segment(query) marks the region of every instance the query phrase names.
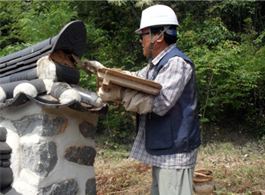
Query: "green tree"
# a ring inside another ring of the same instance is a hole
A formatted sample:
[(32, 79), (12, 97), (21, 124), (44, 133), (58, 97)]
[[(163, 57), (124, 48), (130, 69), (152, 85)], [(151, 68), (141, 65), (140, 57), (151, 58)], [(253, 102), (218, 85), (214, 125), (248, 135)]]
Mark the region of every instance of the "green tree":
[(0, 18), (1, 24), (0, 29), (1, 35), (0, 44), (1, 50), (0, 55), (6, 55), (22, 49), (51, 37), (56, 36), (63, 27), (65, 25), (72, 20), (77, 19), (77, 13), (75, 3), (71, 1), (58, 1), (54, 2), (48, 1), (13, 1), (9, 2), (5, 1), (0, 3), (0, 12), (1, 10)]

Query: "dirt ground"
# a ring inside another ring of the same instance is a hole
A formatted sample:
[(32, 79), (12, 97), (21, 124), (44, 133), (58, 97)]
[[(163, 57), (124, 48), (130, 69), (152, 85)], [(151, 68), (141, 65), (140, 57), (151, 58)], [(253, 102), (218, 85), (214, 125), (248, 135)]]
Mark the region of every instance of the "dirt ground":
[[(222, 195), (261, 195), (265, 194), (265, 137), (261, 138), (255, 138), (241, 132), (235, 133), (231, 133), (228, 131), (223, 132), (217, 129), (214, 129), (209, 132), (203, 134), (203, 143), (199, 151), (196, 167), (196, 169), (207, 169), (212, 171), (214, 175), (214, 180), (216, 188), (215, 194)], [(110, 149), (107, 147), (102, 145), (97, 148), (98, 153), (96, 158), (95, 165), (97, 188), (98, 195), (145, 195), (150, 194), (151, 176), (151, 166), (145, 164), (134, 160), (128, 157), (130, 148), (131, 146), (118, 147), (116, 150)]]

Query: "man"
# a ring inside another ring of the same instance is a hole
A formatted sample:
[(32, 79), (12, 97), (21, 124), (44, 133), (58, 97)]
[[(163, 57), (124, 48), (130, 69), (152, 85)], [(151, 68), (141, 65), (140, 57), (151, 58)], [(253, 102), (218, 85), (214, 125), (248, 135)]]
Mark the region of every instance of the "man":
[(110, 101), (114, 99), (120, 98), (126, 109), (138, 112), (138, 132), (131, 152), (130, 157), (151, 165), (153, 181), (152, 182), (151, 195), (189, 195), (194, 193), (192, 189), (194, 168), (196, 163), (198, 148), (201, 143), (198, 113), (198, 99), (195, 78), (195, 69), (192, 61), (175, 46), (176, 40), (176, 28), (178, 25), (178, 21), (174, 12), (170, 7), (163, 5), (155, 5), (146, 9), (142, 12), (140, 28), (135, 33), (139, 35), (143, 50), (143, 55), (149, 58), (149, 64), (141, 70), (132, 74), (138, 77), (155, 81), (161, 84), (162, 88), (159, 94), (155, 96), (147, 95), (143, 93), (132, 90), (119, 88), (118, 86), (113, 86), (109, 92), (105, 92), (99, 89), (99, 95), (104, 100)]

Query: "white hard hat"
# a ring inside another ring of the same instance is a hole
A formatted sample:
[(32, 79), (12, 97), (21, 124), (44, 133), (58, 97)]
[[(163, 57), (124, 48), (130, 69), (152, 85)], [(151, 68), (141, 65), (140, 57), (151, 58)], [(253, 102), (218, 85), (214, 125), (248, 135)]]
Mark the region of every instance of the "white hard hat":
[(140, 26), (141, 27), (134, 32), (138, 34), (142, 33), (142, 29), (149, 27), (156, 26), (167, 26), (174, 25), (178, 26), (179, 25), (176, 14), (175, 13), (172, 8), (169, 7), (165, 5), (154, 5), (142, 11), (141, 21)]

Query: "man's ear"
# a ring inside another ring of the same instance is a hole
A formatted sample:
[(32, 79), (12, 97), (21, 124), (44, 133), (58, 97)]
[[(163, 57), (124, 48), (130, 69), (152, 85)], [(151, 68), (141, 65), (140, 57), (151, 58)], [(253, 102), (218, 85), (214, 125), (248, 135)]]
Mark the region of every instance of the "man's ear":
[[(162, 34), (157, 40), (157, 42), (162, 42), (164, 39), (164, 34)], [(156, 36), (156, 39), (159, 35), (158, 33)]]

